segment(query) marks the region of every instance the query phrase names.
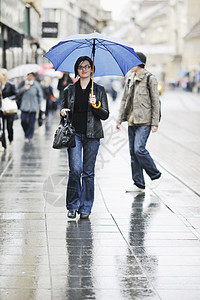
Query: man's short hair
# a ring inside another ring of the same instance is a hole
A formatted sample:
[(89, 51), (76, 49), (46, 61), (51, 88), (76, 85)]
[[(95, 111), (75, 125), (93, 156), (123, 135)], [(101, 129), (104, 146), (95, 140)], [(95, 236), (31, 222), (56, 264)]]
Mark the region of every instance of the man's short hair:
[(36, 76), (37, 75), (33, 72), (31, 72), (26, 75), (32, 74), (35, 78)]
[(138, 57), (143, 63), (143, 64), (138, 65), (142, 68), (144, 68), (146, 63), (147, 58), (146, 57), (142, 52), (136, 52), (136, 53)]

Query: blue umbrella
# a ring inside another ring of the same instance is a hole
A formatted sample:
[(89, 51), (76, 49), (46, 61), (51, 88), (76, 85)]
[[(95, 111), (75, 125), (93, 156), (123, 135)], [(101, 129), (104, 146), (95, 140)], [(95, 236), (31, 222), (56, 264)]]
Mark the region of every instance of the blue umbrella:
[[(92, 81), (92, 95), (93, 93), (93, 77), (95, 76), (116, 75), (123, 76), (133, 67), (142, 63), (136, 54), (133, 48), (132, 48), (122, 41), (114, 38), (107, 37), (95, 32), (90, 34), (80, 34), (68, 36), (65, 40), (60, 42), (56, 45), (51, 48), (44, 56), (50, 60), (56, 70), (74, 73), (74, 64), (78, 57), (83, 56), (89, 56), (93, 60)], [(95, 65), (95, 73), (94, 70), (94, 63)]]

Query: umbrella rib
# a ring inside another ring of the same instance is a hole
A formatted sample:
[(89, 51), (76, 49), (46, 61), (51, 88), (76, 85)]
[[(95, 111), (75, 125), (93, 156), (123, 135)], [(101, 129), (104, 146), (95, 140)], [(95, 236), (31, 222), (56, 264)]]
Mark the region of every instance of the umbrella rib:
[[(99, 41), (100, 45), (101, 43), (105, 49), (106, 48), (109, 53), (110, 53), (116, 62), (122, 72), (122, 74), (124, 74), (125, 75), (121, 67), (121, 65), (120, 67), (116, 59), (112, 54), (110, 50), (105, 46), (107, 45), (103, 45), (104, 44), (103, 43)], [(118, 45), (119, 45), (119, 44), (118, 43)]]
[[(77, 46), (76, 49), (83, 48), (87, 48), (88, 46), (88, 45), (84, 43), (86, 42), (82, 42), (78, 41), (80, 42), (72, 41), (78, 44), (78, 48)], [(93, 46), (93, 44), (90, 40), (86, 39), (86, 40), (91, 47)], [(72, 53), (74, 50), (71, 51), (71, 52)]]
[[(96, 41), (102, 46), (99, 46), (96, 42), (96, 47), (102, 50), (107, 51), (107, 47), (105, 50), (105, 46), (101, 41), (101, 40), (96, 39)], [(113, 45), (113, 43), (111, 42), (109, 43), (106, 44), (108, 45)]]
[[(74, 42), (78, 45), (75, 49), (76, 49), (76, 50), (81, 48), (84, 49), (82, 48), (87, 48), (88, 46), (88, 45), (92, 47), (93, 46), (93, 42), (88, 39), (86, 39), (87, 42), (88, 44), (84, 44), (86, 43), (84, 42), (79, 41), (81, 40), (77, 41), (75, 41), (71, 40)], [(101, 43), (102, 47), (98, 47), (100, 48), (105, 51), (106, 51), (103, 45)], [(74, 50), (73, 48), (69, 54), (70, 55)], [(60, 65), (59, 63), (59, 66), (55, 69), (57, 70)]]
[(91, 46), (93, 46), (93, 42), (92, 42), (88, 39), (84, 40), (86, 41), (87, 41), (88, 45), (87, 43), (86, 45), (84, 41), (82, 43), (79, 39), (79, 41), (73, 41), (72, 39), (73, 42), (79, 44), (77, 48), (75, 49), (82, 47), (83, 45), (83, 48), (89, 47), (88, 46), (89, 43), (89, 46), (93, 47)]
[[(89, 46), (91, 46), (92, 49), (93, 46), (93, 41), (91, 41), (88, 39), (85, 40), (88, 42)], [(106, 51), (104, 47), (105, 46), (100, 47), (96, 44), (95, 43), (95, 48), (99, 48), (105, 51)], [(97, 40), (96, 38), (95, 40), (99, 42), (98, 38)], [(86, 44), (85, 48), (88, 47)], [(83, 45), (85, 44), (83, 43), (82, 43)], [(100, 45), (102, 45), (101, 42)]]
[[(106, 46), (108, 45), (109, 47), (109, 45), (114, 46), (112, 45), (117, 45), (123, 48), (124, 48), (129, 52), (133, 54), (133, 53), (130, 51), (135, 49), (128, 47), (127, 47), (118, 43), (115, 43), (107, 41), (109, 43), (104, 44), (99, 40), (97, 40), (100, 44), (110, 52)], [(101, 47), (97, 47), (102, 49), (104, 49)], [(105, 49), (103, 50), (107, 51)]]
[[(79, 47), (80, 49), (82, 45), (83, 46), (84, 46), (84, 42), (82, 42), (81, 41), (81, 45), (80, 44), (79, 46), (80, 42), (73, 41), (78, 45), (75, 49), (77, 50)], [(63, 60), (57, 67), (55, 70), (57, 70), (63, 62)], [(68, 57), (72, 52), (74, 52), (74, 50), (73, 48), (69, 53)], [(81, 48), (87, 48), (89, 46), (85, 45), (86, 46)]]

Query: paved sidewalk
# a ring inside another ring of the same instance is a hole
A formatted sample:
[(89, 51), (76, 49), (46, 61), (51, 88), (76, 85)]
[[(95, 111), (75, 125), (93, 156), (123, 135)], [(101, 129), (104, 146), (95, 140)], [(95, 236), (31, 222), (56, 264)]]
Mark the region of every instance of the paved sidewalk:
[[(173, 126), (171, 118), (173, 114), (195, 126), (199, 124), (198, 118), (200, 109), (198, 96), (190, 98), (196, 105), (189, 122), (186, 118), (187, 109), (176, 115), (176, 107), (171, 106), (171, 98), (178, 96), (169, 93), (162, 97), (166, 102), (162, 105), (164, 112), (159, 132), (149, 139), (149, 148), (162, 173), (162, 183), (153, 191), (148, 186), (145, 193), (125, 193), (124, 190), (130, 178), (130, 162), (128, 150), (126, 124), (118, 134), (114, 129), (118, 103), (110, 104), (111, 116), (104, 126), (105, 138), (102, 142), (96, 168), (96, 186), (94, 207), (89, 220), (81, 220), (77, 217), (75, 221), (66, 218), (65, 203), (65, 193), (68, 168), (66, 150), (52, 150), (52, 138), (58, 123), (58, 117), (52, 117), (41, 127), (37, 129), (32, 143), (25, 144), (19, 121), (16, 121), (15, 141), (12, 149), (1, 155), (0, 168), (0, 240), (0, 300), (21, 300), (39, 299), (80, 300), (91, 299), (102, 300), (142, 300), (146, 299), (155, 300), (200, 300), (200, 208), (199, 187), (196, 176), (200, 175), (198, 150), (200, 145), (199, 134), (191, 129), (186, 139), (190, 139), (190, 145), (184, 145), (186, 135), (184, 126)], [(181, 100), (180, 106), (187, 96), (178, 94)], [(189, 177), (185, 172), (186, 166), (189, 171)], [(195, 140), (192, 144), (192, 134)]]

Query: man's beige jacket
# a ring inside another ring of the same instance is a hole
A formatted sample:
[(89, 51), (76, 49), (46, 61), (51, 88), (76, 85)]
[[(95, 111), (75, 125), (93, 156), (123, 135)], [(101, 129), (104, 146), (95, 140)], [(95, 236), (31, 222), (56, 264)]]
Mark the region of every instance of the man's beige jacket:
[(149, 73), (146, 69), (144, 71), (135, 81), (135, 77), (134, 72), (127, 80), (125, 85), (124, 92), (121, 103), (119, 113), (118, 120), (117, 120), (119, 124), (124, 121), (128, 121), (129, 125), (144, 125), (146, 124), (154, 126), (159, 126), (159, 112), (160, 108), (159, 99), (158, 84), (155, 76), (151, 75), (149, 79), (149, 83), (151, 95), (150, 98), (149, 91), (147, 85), (147, 76)]

